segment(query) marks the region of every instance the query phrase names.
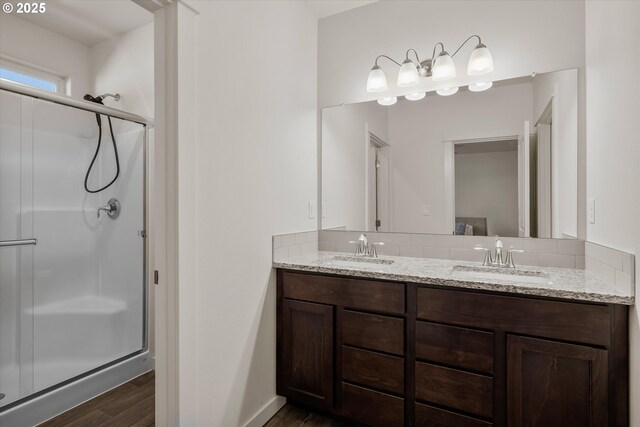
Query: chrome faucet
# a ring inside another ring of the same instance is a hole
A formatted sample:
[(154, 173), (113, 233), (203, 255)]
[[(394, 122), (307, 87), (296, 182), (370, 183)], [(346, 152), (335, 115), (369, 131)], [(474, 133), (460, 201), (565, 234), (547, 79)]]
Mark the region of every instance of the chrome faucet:
[(476, 247), (473, 249), (480, 251), (480, 250), (485, 251), (483, 266), (516, 268), (513, 257), (513, 253), (521, 253), (525, 251), (518, 249), (511, 249), (507, 251), (506, 257), (504, 256), (503, 249), (504, 248), (502, 240), (498, 238), (495, 243), (493, 251), (483, 247)]
[(349, 243), (357, 244), (356, 245), (354, 256), (369, 257), (378, 257), (377, 252), (377, 245), (384, 245), (384, 242), (369, 243), (368, 239), (366, 234), (361, 234), (357, 241), (349, 241)]
[(119, 201), (115, 198), (111, 198), (106, 205), (98, 208), (97, 212), (97, 216), (99, 219), (102, 211), (107, 213), (109, 217), (115, 219), (119, 214), (121, 209)]

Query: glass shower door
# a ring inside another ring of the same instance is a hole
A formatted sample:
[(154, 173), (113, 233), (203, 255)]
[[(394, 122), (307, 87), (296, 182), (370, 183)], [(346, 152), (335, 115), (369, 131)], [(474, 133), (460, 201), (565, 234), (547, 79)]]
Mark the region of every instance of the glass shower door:
[(32, 165), (29, 153), (31, 149), (31, 132), (30, 113), (33, 101), (25, 97), (0, 90), (0, 398), (0, 407), (4, 406), (33, 393), (33, 251), (34, 245), (32, 223), (24, 220), (23, 211), (32, 207)]
[[(0, 241), (35, 238), (36, 245), (0, 247), (0, 390), (5, 396), (0, 402), (0, 408), (30, 395), (50, 388), (142, 350), (145, 346), (144, 221), (144, 125), (111, 118), (119, 156), (120, 172), (115, 184), (100, 193), (88, 193), (84, 187), (85, 174), (96, 149), (99, 132), (94, 113), (0, 90), (2, 102), (0, 152)], [(102, 115), (102, 142), (100, 152), (87, 181), (90, 189), (101, 187), (116, 175), (116, 164), (107, 117)], [(112, 197), (119, 201), (121, 208), (118, 216), (98, 215), (98, 208), (106, 205)]]

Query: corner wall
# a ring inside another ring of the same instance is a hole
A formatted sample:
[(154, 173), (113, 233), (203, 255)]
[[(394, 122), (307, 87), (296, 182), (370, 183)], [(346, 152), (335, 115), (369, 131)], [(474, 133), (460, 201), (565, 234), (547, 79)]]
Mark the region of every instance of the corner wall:
[[(640, 285), (637, 273), (640, 269), (640, 195), (640, 99), (637, 79), (640, 74), (640, 51), (637, 46), (637, 41), (640, 37), (640, 2), (630, 1), (590, 1), (586, 1), (586, 84), (587, 102), (586, 106), (587, 166), (587, 198), (596, 200), (595, 224), (587, 224), (587, 235), (588, 241), (636, 254), (636, 299), (640, 294)], [(630, 396), (631, 426), (640, 426), (640, 408), (637, 404), (640, 400), (640, 312), (637, 305), (631, 307), (629, 325), (630, 349)]]
[(189, 413), (180, 414), (186, 425), (235, 427), (249, 423), (262, 424), (265, 414), (273, 414), (284, 401), (276, 396), (276, 303), (275, 274), (272, 268), (272, 235), (287, 232), (316, 229), (316, 219), (309, 219), (308, 202), (316, 200), (317, 19), (303, 2), (265, 1), (191, 2), (197, 10), (195, 83), (197, 119), (194, 142), (195, 208), (193, 214), (195, 273), (193, 285), (195, 305), (179, 317), (195, 320), (195, 348), (185, 349), (193, 352), (191, 365), (181, 363), (180, 380), (189, 379), (196, 401), (182, 407)]
[(117, 36), (91, 47), (90, 52), (92, 76), (93, 93), (97, 94), (108, 93), (119, 93), (122, 97), (118, 103), (110, 98), (105, 99), (105, 105), (147, 117), (154, 117), (154, 24), (150, 23), (143, 26)]

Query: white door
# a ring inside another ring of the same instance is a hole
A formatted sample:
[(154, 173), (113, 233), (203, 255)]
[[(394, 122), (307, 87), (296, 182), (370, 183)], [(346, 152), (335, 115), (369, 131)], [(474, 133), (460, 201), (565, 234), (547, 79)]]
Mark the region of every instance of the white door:
[(518, 193), (519, 207), (518, 211), (519, 221), (519, 237), (530, 237), (530, 148), (530, 126), (529, 121), (525, 121), (524, 124), (523, 134), (519, 137), (518, 144)]
[(368, 170), (367, 177), (367, 214), (366, 231), (376, 231), (377, 207), (377, 185), (376, 178), (377, 180), (376, 161), (377, 149), (375, 146), (370, 144), (367, 151), (367, 166)]
[(552, 163), (551, 131), (551, 127), (546, 124), (539, 124), (537, 127), (537, 205), (538, 230), (538, 237), (543, 238), (552, 238), (552, 174), (551, 169)]

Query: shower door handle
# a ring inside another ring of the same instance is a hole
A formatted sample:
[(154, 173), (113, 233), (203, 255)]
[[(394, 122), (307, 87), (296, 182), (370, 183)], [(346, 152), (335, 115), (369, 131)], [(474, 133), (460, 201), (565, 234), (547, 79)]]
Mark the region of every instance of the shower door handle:
[(0, 248), (3, 247), (14, 247), (19, 246), (36, 245), (37, 243), (37, 239), (33, 238), (29, 238), (31, 239), (11, 240), (0, 241)]

